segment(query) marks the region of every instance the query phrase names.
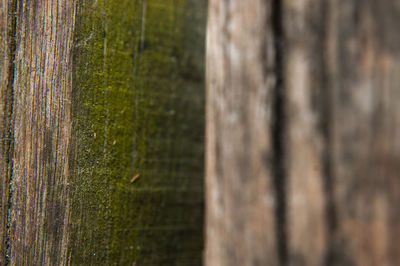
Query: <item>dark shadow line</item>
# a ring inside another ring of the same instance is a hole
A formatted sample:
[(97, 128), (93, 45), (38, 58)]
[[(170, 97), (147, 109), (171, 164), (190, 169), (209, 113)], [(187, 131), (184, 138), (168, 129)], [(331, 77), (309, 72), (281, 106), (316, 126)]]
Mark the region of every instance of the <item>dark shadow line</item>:
[(285, 152), (285, 123), (286, 125), (285, 111), (284, 72), (283, 44), (284, 36), (282, 12), (282, 0), (272, 0), (271, 5), (271, 22), (274, 46), (274, 52), (275, 74), (276, 82), (274, 90), (273, 115), (273, 130), (272, 134), (273, 142), (273, 169), (276, 203), (275, 215), (276, 231), (276, 240), (279, 265), (282, 266), (286, 266), (288, 262), (287, 233), (287, 216), (286, 189)]
[(321, 58), (322, 74), (322, 87), (324, 91), (321, 95), (321, 112), (320, 121), (321, 129), (324, 145), (324, 149), (321, 156), (322, 164), (322, 174), (325, 199), (325, 211), (326, 233), (326, 244), (325, 265), (330, 266), (335, 264), (335, 251), (334, 249), (335, 237), (337, 229), (337, 212), (334, 200), (334, 171), (332, 163), (333, 157), (333, 145), (332, 140), (334, 115), (333, 106), (333, 97), (332, 78), (329, 74), (330, 70), (329, 63), (329, 49), (328, 45), (329, 39), (329, 28), (331, 21), (332, 12), (331, 7), (332, 3), (329, 1), (324, 1), (321, 11), (323, 15), (325, 25), (323, 25), (321, 34), (322, 52), (320, 58)]

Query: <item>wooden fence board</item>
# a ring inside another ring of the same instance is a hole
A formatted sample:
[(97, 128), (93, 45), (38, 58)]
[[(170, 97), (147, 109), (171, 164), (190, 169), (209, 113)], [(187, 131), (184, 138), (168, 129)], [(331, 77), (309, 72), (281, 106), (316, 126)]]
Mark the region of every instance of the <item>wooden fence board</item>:
[(326, 144), (327, 132), (329, 124), (329, 112), (328, 108), (329, 94), (326, 89), (326, 81), (324, 69), (325, 29), (325, 6), (324, 1), (283, 1), (282, 16), (283, 29), (282, 52), (284, 59), (284, 69), (283, 73), (285, 110), (284, 117), (285, 128), (287, 136), (285, 140), (285, 164), (287, 177), (287, 240), (288, 256), (287, 261), (289, 265), (324, 265), (327, 240), (326, 208), (328, 203), (326, 187), (326, 173), (329, 148)]

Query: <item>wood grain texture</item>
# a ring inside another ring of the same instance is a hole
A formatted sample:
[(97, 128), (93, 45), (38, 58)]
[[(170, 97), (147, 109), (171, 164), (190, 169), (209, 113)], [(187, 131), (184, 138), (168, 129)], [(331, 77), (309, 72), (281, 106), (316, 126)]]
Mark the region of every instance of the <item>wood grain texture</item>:
[(209, 2), (209, 14), (207, 36), (207, 74), (206, 118), (207, 122), (206, 139), (206, 195), (207, 201), (205, 265), (277, 265), (279, 256), (278, 251), (275, 226), (276, 199), (274, 191), (273, 142), (272, 134), (274, 97), (277, 80), (274, 37), (272, 23), (272, 1), (253, 0), (249, 1), (222, 1), (214, 0)]
[(11, 197), (8, 219), (9, 225), (7, 254), (10, 265), (42, 264), (55, 265), (65, 264), (67, 238), (66, 231), (69, 208), (68, 191), (68, 158), (71, 123), (70, 115), (71, 95), (71, 54), (74, 7), (74, 1), (32, 1), (26, 2), (18, 1), (16, 12), (16, 40), (14, 69), (15, 73), (12, 86), (13, 104), (11, 120), (14, 140), (13, 170), (10, 177)]

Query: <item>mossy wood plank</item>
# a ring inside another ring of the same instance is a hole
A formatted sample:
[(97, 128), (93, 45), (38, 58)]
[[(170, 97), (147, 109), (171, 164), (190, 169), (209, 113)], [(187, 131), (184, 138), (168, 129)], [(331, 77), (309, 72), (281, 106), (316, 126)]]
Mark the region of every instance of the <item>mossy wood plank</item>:
[(74, 106), (72, 186), (71, 240), (69, 248), (70, 262), (74, 264), (131, 264), (135, 262), (139, 265), (201, 265), (203, 205), (202, 198), (204, 110), (203, 70), (205, 2), (185, 0), (175, 1), (123, 1), (80, 1), (77, 7), (74, 66)]

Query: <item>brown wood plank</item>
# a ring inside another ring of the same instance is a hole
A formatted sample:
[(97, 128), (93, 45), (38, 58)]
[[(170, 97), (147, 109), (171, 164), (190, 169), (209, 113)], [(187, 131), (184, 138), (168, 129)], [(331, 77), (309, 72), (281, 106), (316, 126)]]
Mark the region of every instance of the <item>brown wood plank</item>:
[(10, 248), (9, 253), (11, 265), (60, 265), (66, 262), (66, 231), (69, 201), (67, 196), (68, 188), (68, 157), (71, 123), (70, 117), (71, 93), (71, 72), (72, 60), (71, 53), (74, 7), (74, 1), (51, 0), (53, 1), (18, 1), (16, 39), (15, 72), (13, 91), (14, 98), (12, 114), (15, 143), (14, 158), (14, 164), (11, 183), (11, 201), (9, 221), (11, 225), (9, 239)]
[(263, 1), (259, 0), (243, 1), (236, 0), (228, 1), (211, 0), (209, 4), (207, 67), (207, 92), (206, 175), (206, 196), (207, 200), (206, 227), (206, 246), (205, 265), (277, 265), (279, 257), (275, 230), (275, 217), (276, 203), (274, 191), (273, 167), (272, 134), (273, 122), (272, 118), (276, 80), (275, 49), (271, 19), (272, 1)]
[[(399, 264), (398, 247), (399, 225), (396, 207), (399, 203), (398, 176), (400, 165), (398, 138), (399, 112), (397, 103), (400, 95), (398, 87), (399, 55), (400, 40), (397, 36), (395, 26), (398, 22), (399, 8), (391, 1), (286, 1), (284, 12), (285, 20), (285, 41), (286, 66), (285, 79), (287, 86), (287, 125), (289, 137), (288, 150), (288, 220), (289, 228), (288, 237), (289, 259), (291, 265), (385, 265), (395, 265)], [(315, 151), (311, 157), (310, 150)]]
[(285, 31), (285, 72), (288, 140), (288, 244), (290, 265), (399, 265), (398, 246), (399, 227), (396, 207), (399, 203), (398, 176), (400, 165), (398, 138), (399, 108), (396, 103), (399, 99), (399, 40), (396, 30), (400, 8), (392, 1), (306, 1), (285, 1), (284, 15)]
[(301, 0), (297, 1), (285, 0), (283, 4), (284, 44), (283, 57), (284, 55), (285, 113), (286, 144), (285, 160), (287, 168), (287, 235), (288, 261), (289, 265), (323, 265), (325, 256), (327, 241), (326, 207), (329, 201), (325, 188), (327, 150), (326, 133), (329, 116), (327, 110), (329, 97), (325, 87), (324, 58), (324, 49), (325, 21), (324, 12), (326, 7), (324, 1)]
[(332, 17), (332, 30), (329, 41), (335, 46), (330, 57), (331, 68), (329, 73), (332, 81), (330, 85), (333, 93), (332, 162), (333, 167), (334, 199), (337, 216), (335, 235), (331, 265), (400, 265), (400, 216), (398, 210), (400, 202), (400, 144), (399, 140), (400, 112), (399, 102), (400, 98), (400, 38), (398, 32), (398, 27), (400, 20), (400, 7), (396, 1), (384, 0), (382, 1), (332, 1), (331, 7)]

